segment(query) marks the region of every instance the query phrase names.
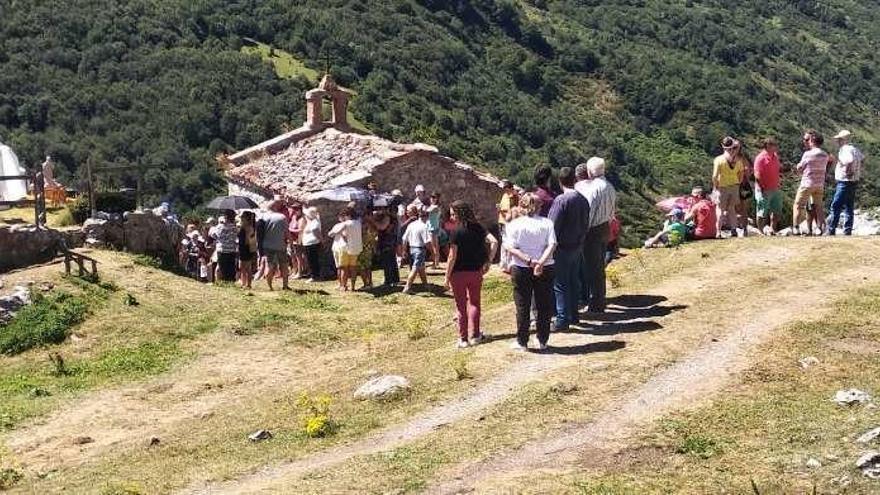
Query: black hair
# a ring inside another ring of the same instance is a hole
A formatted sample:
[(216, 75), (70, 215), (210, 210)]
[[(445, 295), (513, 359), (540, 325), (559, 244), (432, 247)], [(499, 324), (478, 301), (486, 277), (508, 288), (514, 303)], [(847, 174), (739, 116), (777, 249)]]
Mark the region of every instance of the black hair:
[(558, 180), (561, 185), (568, 188), (572, 188), (576, 181), (575, 172), (573, 168), (569, 167), (564, 167), (560, 169), (558, 176)]

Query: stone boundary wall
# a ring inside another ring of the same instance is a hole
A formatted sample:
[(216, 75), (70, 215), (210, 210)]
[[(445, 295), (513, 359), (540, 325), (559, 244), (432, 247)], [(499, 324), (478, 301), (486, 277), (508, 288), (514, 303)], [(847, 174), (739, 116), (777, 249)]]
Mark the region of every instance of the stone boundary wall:
[(36, 264), (48, 262), (55, 258), (63, 236), (60, 231), (52, 229), (38, 227), (34, 225), (23, 225), (0, 226), (0, 272), (3, 272)]
[(110, 248), (124, 250), (131, 253), (160, 257), (176, 258), (180, 243), (184, 235), (184, 227), (178, 223), (156, 215), (150, 210), (145, 211), (127, 212), (121, 216), (108, 216), (96, 219), (87, 219), (82, 228), (86, 246), (100, 248)]

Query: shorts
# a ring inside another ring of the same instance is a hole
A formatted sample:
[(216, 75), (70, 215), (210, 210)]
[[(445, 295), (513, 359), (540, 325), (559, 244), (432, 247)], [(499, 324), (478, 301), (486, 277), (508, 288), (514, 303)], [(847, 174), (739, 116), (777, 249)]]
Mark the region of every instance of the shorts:
[(426, 251), (425, 247), (412, 247), (411, 245), (410, 250), (411, 264), (413, 268), (417, 268), (425, 266), (426, 262)]
[(731, 212), (735, 210), (738, 203), (741, 201), (739, 195), (739, 185), (720, 187), (717, 191), (717, 199), (716, 203), (721, 211)]
[(289, 257), (287, 254), (286, 250), (276, 250), (264, 249), (264, 255), (266, 258), (269, 269), (277, 269), (275, 268), (285, 269), (289, 267)]
[(810, 188), (800, 187), (796, 193), (795, 204), (799, 210), (811, 205), (818, 205), (823, 203), (824, 199), (824, 188), (818, 187)]
[(344, 251), (337, 251), (333, 250), (333, 256), (334, 262), (337, 268), (346, 268), (355, 267), (357, 263), (357, 255), (351, 255)]
[(783, 210), (783, 201), (782, 192), (779, 190), (766, 191), (756, 190), (755, 195), (757, 207), (757, 217), (766, 218), (772, 213), (781, 214)]

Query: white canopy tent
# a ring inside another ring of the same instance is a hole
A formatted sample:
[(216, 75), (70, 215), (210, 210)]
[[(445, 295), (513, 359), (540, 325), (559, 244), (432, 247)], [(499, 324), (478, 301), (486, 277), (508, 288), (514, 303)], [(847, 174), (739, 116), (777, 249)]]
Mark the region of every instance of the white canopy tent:
[[(0, 142), (0, 176), (22, 176), (26, 175), (26, 170), (19, 162), (17, 157), (10, 147)], [(26, 197), (27, 191), (27, 181), (23, 179), (21, 180), (4, 180), (0, 181), (0, 201), (17, 201)]]

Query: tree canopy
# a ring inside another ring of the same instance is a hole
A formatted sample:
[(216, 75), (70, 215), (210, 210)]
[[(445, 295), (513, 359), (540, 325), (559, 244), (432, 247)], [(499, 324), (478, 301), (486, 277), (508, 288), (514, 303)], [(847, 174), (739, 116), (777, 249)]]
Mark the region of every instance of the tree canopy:
[[(847, 127), (871, 156), (877, 148), (880, 104), (878, 1), (686, 0), (471, 0), (306, 0), (295, 2), (276, 0), (90, 0), (81, 2), (0, 0), (0, 139), (11, 144), (26, 164), (38, 164), (46, 153), (56, 158), (62, 180), (77, 183), (89, 157), (103, 164), (158, 166), (147, 171), (146, 184), (151, 200), (167, 199), (184, 208), (194, 208), (223, 187), (213, 159), (216, 153), (244, 148), (298, 125), (303, 119), (302, 93), (312, 85), (305, 77), (280, 78), (269, 64), (240, 50), (246, 37), (290, 53), (318, 71), (329, 63), (338, 81), (359, 91), (352, 112), (374, 132), (395, 140), (429, 142), (446, 153), (527, 185), (534, 165), (573, 166), (594, 154), (607, 157), (613, 181), (621, 188), (621, 215), (628, 237), (652, 229), (651, 203), (660, 195), (688, 191), (693, 184), (706, 183), (721, 136), (739, 135), (751, 149), (761, 136), (774, 135), (780, 140), (786, 162), (796, 160), (801, 130), (812, 126), (828, 134)], [(869, 173), (862, 201), (877, 204), (880, 178)], [(102, 178), (115, 186), (134, 184), (132, 175)]]

